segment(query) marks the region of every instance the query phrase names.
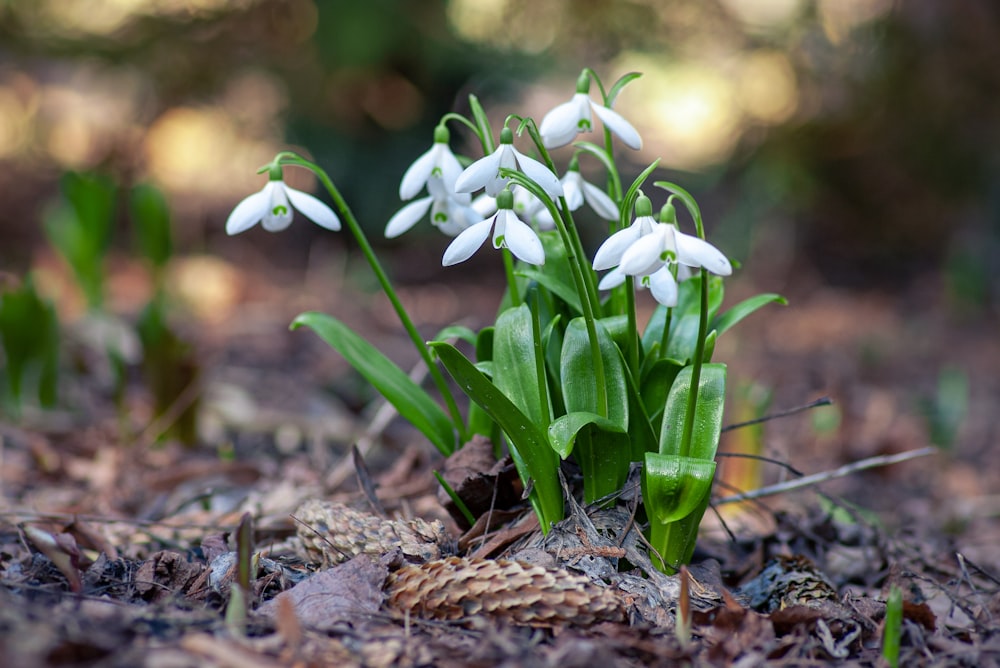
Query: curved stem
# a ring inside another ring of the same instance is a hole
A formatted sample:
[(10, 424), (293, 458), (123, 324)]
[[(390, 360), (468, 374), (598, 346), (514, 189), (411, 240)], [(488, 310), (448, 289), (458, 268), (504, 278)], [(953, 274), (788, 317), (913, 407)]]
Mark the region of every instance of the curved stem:
[(282, 152), (276, 160), (280, 159), (285, 164), (294, 164), (310, 170), (317, 176), (329, 193), (358, 244), (362, 252), (410, 338), (427, 367), (435, 385), (446, 403), (448, 411), (463, 444), (468, 437), (464, 423), (456, 402), (441, 371), (431, 356), (429, 349), (399, 299), (366, 236), (346, 201), (327, 174), (321, 167), (291, 152)]

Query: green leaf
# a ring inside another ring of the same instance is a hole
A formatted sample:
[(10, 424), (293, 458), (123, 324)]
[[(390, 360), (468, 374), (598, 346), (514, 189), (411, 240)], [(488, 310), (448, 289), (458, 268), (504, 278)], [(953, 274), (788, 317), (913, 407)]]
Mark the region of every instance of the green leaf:
[(548, 425), (550, 418), (548, 406), (543, 407), (542, 394), (538, 385), (538, 377), (536, 365), (536, 350), (531, 311), (525, 303), (518, 307), (509, 309), (498, 315), (494, 333), (493, 356), (493, 382), (507, 398), (511, 401), (541, 429)]
[(609, 173), (616, 173), (616, 168), (614, 162), (605, 149), (605, 148), (593, 143), (584, 141), (579, 141), (572, 144), (576, 147), (594, 156), (600, 160)]
[(693, 367), (688, 366), (681, 370), (671, 388), (664, 411), (660, 435), (659, 450), (660, 454), (686, 456), (698, 459), (714, 460), (721, 432), (725, 396), (726, 366), (719, 363), (703, 364), (699, 383), (700, 387), (694, 417), (694, 423), (689, 453), (682, 452), (682, 440), (689, 396), (692, 390), (691, 384)]
[(653, 363), (643, 375), (640, 393), (646, 410), (650, 417), (658, 424), (667, 399), (668, 393), (679, 373), (684, 366), (681, 362), (669, 359), (660, 359)]
[(162, 268), (170, 258), (172, 253), (171, 225), (169, 207), (166, 199), (160, 190), (151, 184), (140, 184), (133, 188), (130, 198), (130, 214), (135, 242), (140, 254), (146, 258), (157, 268)]
[[(603, 407), (597, 405), (598, 399), (594, 378), (594, 366), (586, 324), (583, 318), (575, 318), (567, 326), (564, 337), (560, 368), (563, 397), (567, 412), (584, 411), (600, 415), (604, 412)], [(602, 322), (596, 321), (598, 343), (603, 363), (608, 401), (607, 411), (609, 420), (624, 430), (628, 424), (628, 407), (623, 362), (618, 349)]]
[(543, 232), (538, 236), (542, 242), (545, 254), (545, 260), (544, 270), (528, 265), (521, 266), (515, 273), (520, 276), (536, 282), (557, 297), (571, 309), (574, 315), (582, 314), (581, 302), (574, 283), (564, 244), (556, 232)]
[(582, 429), (592, 426), (602, 430), (624, 435), (624, 431), (619, 426), (607, 419), (593, 413), (582, 411), (577, 411), (561, 416), (551, 423), (548, 428), (549, 443), (562, 459), (566, 459), (572, 452), (577, 435)]
[(455, 339), (464, 341), (469, 344), (475, 346), (477, 341), (477, 334), (470, 328), (458, 325), (452, 325), (446, 327), (439, 331), (437, 335), (431, 341), (445, 341), (451, 339)]
[[(696, 346), (700, 315), (700, 305), (701, 275), (696, 275), (680, 283), (678, 303), (673, 309), (667, 349), (660, 351), (660, 356), (685, 362), (692, 361)], [(654, 312), (642, 336), (643, 349), (649, 354), (653, 345), (661, 341), (667, 308), (660, 305)], [(720, 277), (709, 275), (709, 299), (708, 318), (710, 323), (721, 306), (724, 296), (724, 283)]]
[(646, 453), (643, 474), (643, 499), (648, 515), (653, 522), (664, 524), (675, 522), (689, 515), (698, 508), (710, 492), (716, 467), (715, 461), (655, 453)]
[(562, 519), (564, 512), (562, 491), (558, 478), (558, 456), (551, 447), (545, 434), (466, 358), (455, 347), (441, 341), (430, 344), (447, 370), (467, 395), (499, 424), (507, 437), (519, 474), (527, 486), (532, 481), (530, 500), (539, 518), (543, 531), (548, 532), (551, 524)]
[(747, 299), (729, 309), (724, 313), (714, 318), (711, 325), (720, 335), (759, 309), (768, 304), (775, 303), (787, 306), (787, 300), (780, 295), (772, 293), (764, 293)]
[(631, 82), (641, 77), (643, 73), (635, 72), (630, 72), (623, 75), (612, 85), (608, 91), (605, 105), (612, 108), (618, 95), (625, 86)]
[(319, 312), (308, 312), (300, 315), (291, 323), (291, 330), (307, 326), (329, 345), (339, 352), (379, 393), (397, 409), (402, 417), (408, 421), (430, 440), (441, 453), (447, 456), (454, 451), (456, 438), (454, 427), (447, 415), (434, 400), (401, 369), (378, 350), (334, 317)]
[(652, 172), (659, 166), (660, 159), (657, 159), (644, 169), (635, 179), (625, 193), (620, 208), (620, 212), (619, 229), (623, 229), (630, 224), (630, 217), (641, 186)]

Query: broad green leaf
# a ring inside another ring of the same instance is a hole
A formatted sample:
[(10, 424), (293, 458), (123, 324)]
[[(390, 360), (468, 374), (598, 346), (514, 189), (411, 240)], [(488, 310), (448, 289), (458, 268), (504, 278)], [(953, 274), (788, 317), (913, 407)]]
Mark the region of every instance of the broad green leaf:
[(643, 377), (641, 385), (641, 395), (645, 409), (652, 420), (659, 424), (669, 391), (684, 365), (676, 360), (660, 359), (650, 365)]
[(630, 451), (627, 434), (612, 422), (595, 414), (583, 412), (574, 412), (560, 417), (549, 426), (548, 435), (553, 448), (564, 458), (574, 451), (574, 458), (580, 465), (584, 480), (584, 501), (589, 503), (620, 490), (627, 478), (630, 462)]
[(702, 365), (690, 447), (690, 452), (684, 452), (682, 441), (689, 397), (692, 390), (692, 375), (693, 367), (689, 366), (680, 371), (670, 390), (664, 412), (659, 441), (659, 454), (686, 456), (697, 459), (714, 460), (721, 431), (725, 397), (726, 365), (717, 363)]
[(493, 356), (493, 382), (502, 393), (541, 429), (548, 425), (550, 417), (548, 405), (543, 406), (543, 396), (538, 385), (538, 376), (536, 362), (541, 351), (536, 346), (530, 309), (525, 303), (518, 307), (505, 310), (497, 319), (494, 333)]
[(720, 335), (757, 310), (768, 304), (775, 303), (787, 306), (787, 300), (780, 295), (772, 293), (766, 293), (754, 296), (743, 301), (714, 318), (711, 325)]
[(567, 283), (562, 279), (566, 278), (557, 272), (548, 271), (549, 260), (546, 256), (546, 271), (530, 267), (526, 267), (518, 270), (515, 275), (534, 281), (555, 295), (572, 309), (574, 314), (583, 313), (578, 293), (572, 283)]
[(679, 569), (680, 565), (690, 563), (696, 544), (699, 526), (710, 501), (710, 495), (706, 495), (698, 506), (686, 516), (675, 522), (664, 524), (657, 522), (651, 522), (649, 528), (649, 540), (656, 552), (664, 558), (662, 562), (657, 558), (655, 553), (651, 553), (652, 562), (661, 570), (669, 574), (676, 573)]
[(466, 394), (499, 424), (507, 438), (522, 481), (527, 485), (532, 482), (530, 500), (539, 517), (544, 532), (548, 532), (551, 524), (562, 519), (564, 512), (562, 492), (557, 473), (559, 462), (558, 456), (551, 447), (545, 434), (466, 358), (454, 346), (440, 341), (430, 344), (445, 367)]
[[(595, 373), (593, 357), (585, 321), (581, 318), (576, 318), (570, 322), (565, 331), (560, 367), (563, 397), (567, 412), (585, 411), (600, 415), (604, 413), (604, 407), (598, 405), (598, 395), (595, 383)], [(624, 430), (628, 424), (628, 406), (623, 362), (618, 348), (602, 323), (598, 321), (596, 325), (597, 338), (603, 364), (608, 403), (607, 410), (608, 419)]]
[[(678, 304), (673, 308), (667, 350), (660, 350), (660, 356), (685, 362), (692, 361), (696, 345), (700, 316), (700, 306), (701, 276), (696, 275), (680, 283)], [(667, 309), (661, 305), (654, 312), (642, 336), (643, 349), (649, 354), (653, 345), (661, 341), (666, 318)], [(710, 323), (721, 306), (724, 296), (724, 284), (720, 277), (709, 275), (709, 297), (708, 320)]]
[(624, 437), (625, 433), (620, 427), (609, 420), (591, 412), (578, 411), (561, 416), (551, 423), (548, 428), (549, 443), (562, 459), (566, 459), (572, 452), (576, 438), (580, 430), (592, 426), (605, 431), (616, 433)]
[(454, 451), (456, 438), (454, 427), (446, 414), (434, 400), (401, 369), (378, 350), (337, 319), (322, 313), (309, 312), (299, 315), (292, 323), (290, 329), (307, 326), (329, 345), (339, 352), (379, 393), (397, 409), (402, 417), (408, 421), (430, 440), (441, 453), (447, 456)]
[(635, 179), (625, 193), (620, 208), (619, 229), (623, 229), (631, 223), (630, 219), (635, 202), (638, 196), (639, 191), (646, 179), (659, 165), (660, 159), (658, 158), (645, 168)]
[(637, 384), (622, 355), (622, 361), (626, 380), (629, 414), (628, 434), (630, 451), (630, 460), (634, 462), (642, 462), (646, 452), (657, 452), (657, 443), (656, 432), (650, 420)]
[(716, 466), (715, 461), (655, 453), (646, 453), (643, 474), (643, 500), (650, 520), (664, 525), (675, 522), (687, 516), (695, 510), (710, 493)]

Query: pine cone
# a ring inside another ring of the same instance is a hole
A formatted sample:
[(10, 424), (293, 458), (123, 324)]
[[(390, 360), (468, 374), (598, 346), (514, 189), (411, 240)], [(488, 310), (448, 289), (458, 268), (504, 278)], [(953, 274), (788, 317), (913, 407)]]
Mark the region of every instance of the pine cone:
[(513, 561), (450, 557), (418, 565), (405, 566), (391, 575), (387, 581), (390, 607), (422, 617), (449, 620), (484, 615), (513, 624), (548, 627), (564, 624), (590, 625), (602, 621), (621, 621), (625, 619), (622, 603), (612, 591), (596, 585), (585, 576), (575, 575), (561, 569), (551, 569)]
[(322, 564), (327, 567), (342, 563), (360, 554), (381, 555), (398, 547), (407, 557), (424, 561), (440, 558), (441, 546), (447, 539), (442, 522), (437, 521), (429, 522), (420, 519), (408, 520), (386, 520), (339, 504), (316, 500), (305, 502), (293, 515), (299, 520), (297, 531), (308, 560)]

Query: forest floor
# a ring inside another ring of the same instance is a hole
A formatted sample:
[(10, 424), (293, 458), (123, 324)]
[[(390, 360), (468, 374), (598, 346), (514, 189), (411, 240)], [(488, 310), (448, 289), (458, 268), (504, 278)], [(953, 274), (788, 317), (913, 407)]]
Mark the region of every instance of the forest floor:
[[(689, 635), (675, 632), (679, 578), (647, 578), (648, 587), (607, 575), (602, 583), (617, 596), (610, 604), (577, 576), (583, 562), (622, 556), (631, 544), (627, 498), (619, 501), (617, 519), (588, 508), (571, 512), (561, 535), (577, 537), (571, 561), (530, 565), (528, 585), (491, 561), (543, 545), (517, 495), (481, 535), (458, 526), (440, 502), (432, 472), (447, 466), (432, 447), (383, 407), (343, 361), (310, 331), (288, 331), (288, 323), (303, 310), (335, 313), (405, 368), (416, 362), (386, 301), (344, 272), (253, 273), (218, 258), (192, 257), (175, 261), (170, 285), (187, 309), (179, 329), (191, 345), (197, 388), (184, 396), (198, 408), (197, 438), (192, 446), (162, 436), (179, 412), (158, 421), (139, 366), (130, 369), (128, 391), (116, 407), (107, 363), (80, 320), (64, 329), (67, 366), (60, 409), (0, 423), (0, 666), (504, 665), (509, 666), (670, 665), (881, 665), (885, 599), (894, 584), (904, 596), (900, 665), (1000, 665), (1000, 461), (995, 457), (1000, 391), (1000, 339), (997, 319), (950, 304), (934, 278), (915, 282), (903, 293), (837, 290), (806, 279), (789, 287), (790, 304), (754, 315), (720, 342), (714, 358), (730, 365), (729, 423), (794, 409), (826, 396), (834, 403), (725, 433), (721, 452), (758, 454), (766, 460), (721, 457), (714, 509), (706, 517), (685, 595), (691, 600)], [(455, 619), (402, 611), (397, 604), (419, 583), (400, 575), (403, 561), (418, 561), (403, 539), (379, 549), (303, 549), (302, 509), (308, 501), (324, 501), (333, 521), (348, 514), (369, 527), (434, 526), (425, 557), (461, 556), (427, 577), (453, 587), (465, 577), (511, 594), (493, 611), (452, 588), (467, 614)], [(421, 330), (429, 336), (453, 321), (481, 327), (492, 318), (500, 288), (469, 273), (461, 282), (428, 279), (400, 291)], [(721, 503), (726, 497), (876, 457), (916, 451), (940, 445), (922, 456), (749, 501)], [(231, 599), (236, 528), (249, 516), (258, 559), (244, 619)], [(113, 272), (111, 310), (134, 316), (146, 294), (141, 270), (122, 261)], [(42, 283), (64, 298), (58, 306), (69, 322), (79, 310), (55, 261), (41, 257)], [(317, 555), (339, 566), (318, 571)], [(559, 585), (577, 593), (552, 600)], [(559, 574), (539, 585), (540, 572)]]

